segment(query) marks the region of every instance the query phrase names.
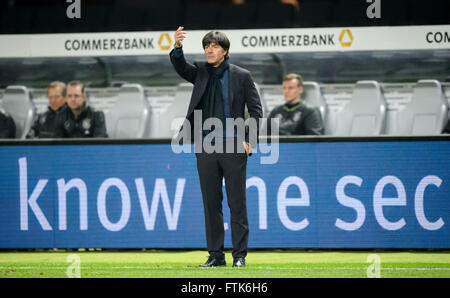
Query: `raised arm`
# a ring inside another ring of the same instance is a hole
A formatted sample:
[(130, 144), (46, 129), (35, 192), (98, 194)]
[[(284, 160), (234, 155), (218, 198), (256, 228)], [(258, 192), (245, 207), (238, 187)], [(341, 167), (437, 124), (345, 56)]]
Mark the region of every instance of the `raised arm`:
[(186, 37), (186, 32), (182, 30), (185, 28), (181, 26), (179, 26), (174, 35), (175, 41), (174, 49), (170, 53), (170, 59), (173, 66), (176, 71), (181, 77), (190, 82), (194, 84), (198, 69), (196, 66), (186, 62), (183, 51), (182, 46), (182, 42)]

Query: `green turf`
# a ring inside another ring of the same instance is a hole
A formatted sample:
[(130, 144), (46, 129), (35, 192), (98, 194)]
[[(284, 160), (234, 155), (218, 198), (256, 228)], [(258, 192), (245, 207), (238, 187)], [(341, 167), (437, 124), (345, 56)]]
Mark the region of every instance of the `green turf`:
[(206, 261), (207, 253), (203, 251), (159, 251), (111, 252), (97, 251), (93, 252), (65, 251), (25, 252), (0, 252), (0, 278), (11, 277), (67, 277), (66, 271), (71, 264), (68, 260), (68, 256), (75, 254), (80, 258), (80, 271), (81, 277), (133, 277), (220, 278), (224, 277), (237, 278), (291, 278), (312, 277), (316, 278), (327, 277), (367, 277), (368, 267), (374, 264), (367, 261), (367, 257), (372, 254), (378, 255), (380, 259), (380, 277), (437, 277), (450, 278), (450, 252), (362, 252), (284, 251), (254, 251), (249, 253), (246, 259), (248, 267), (242, 268), (231, 268), (232, 260), (230, 251), (226, 253), (227, 267), (201, 269), (197, 266)]

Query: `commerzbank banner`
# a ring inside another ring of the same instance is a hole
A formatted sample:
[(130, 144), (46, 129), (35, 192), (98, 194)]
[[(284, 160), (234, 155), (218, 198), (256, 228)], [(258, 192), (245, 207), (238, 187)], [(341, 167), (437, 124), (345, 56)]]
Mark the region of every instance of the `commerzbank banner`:
[[(250, 229), (249, 248), (450, 248), (450, 140), (426, 141), (344, 141), (334, 142), (322, 139), (318, 142), (279, 143), (279, 162), (272, 164), (260, 164), (261, 152), (248, 158), (247, 185), (247, 205)], [(173, 154), (170, 144), (96, 144), (82, 143), (75, 145), (64, 144), (40, 145), (36, 142), (31, 144), (0, 144), (0, 248), (194, 248), (206, 247), (202, 199), (196, 167), (195, 154)], [(230, 218), (224, 186), (225, 247), (231, 247)]]
[[(249, 30), (223, 30), (229, 38), (231, 43), (230, 53), (310, 52), (406, 50), (450, 49), (450, 25), (437, 25), (435, 26), (363, 27), (335, 28), (301, 28), (279, 29)], [(56, 57), (79, 56), (154, 55), (164, 55), (169, 53), (174, 44), (173, 35), (176, 28), (172, 31), (127, 32), (107, 33), (59, 34), (14, 35), (0, 35), (0, 58), (17, 57)], [(185, 28), (188, 34), (184, 44), (184, 51), (188, 54), (202, 54), (201, 40), (208, 31), (190, 30)]]

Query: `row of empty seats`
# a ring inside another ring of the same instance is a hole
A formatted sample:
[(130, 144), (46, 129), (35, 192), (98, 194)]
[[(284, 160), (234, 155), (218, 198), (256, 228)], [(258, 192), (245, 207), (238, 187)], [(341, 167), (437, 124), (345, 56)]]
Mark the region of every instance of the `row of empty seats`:
[[(391, 131), (390, 134), (397, 135), (433, 135), (440, 134), (447, 121), (449, 105), (447, 100), (444, 96), (440, 82), (433, 80), (420, 80), (415, 87), (410, 103), (401, 111), (397, 115), (395, 126), (395, 130)], [(351, 102), (345, 107), (337, 122), (335, 135), (344, 136), (377, 135), (386, 134), (387, 104), (379, 83), (374, 81), (361, 81), (356, 84)]]
[(327, 114), (326, 102), (318, 84), (314, 82), (305, 82), (303, 96), (307, 103), (320, 109), (323, 118), (326, 123), (326, 133), (335, 136), (363, 136), (392, 135), (436, 135), (441, 133), (448, 120), (449, 103), (444, 94), (440, 82), (435, 80), (419, 80), (415, 86), (410, 101), (403, 109), (398, 112), (390, 125), (390, 130), (387, 126), (387, 103), (380, 83), (373, 81), (359, 81), (355, 84), (351, 99), (332, 121)]
[[(449, 106), (448, 100), (445, 96), (440, 82), (435, 80), (419, 80), (413, 88), (410, 100), (389, 119), (388, 115), (388, 105), (381, 84), (375, 81), (359, 81), (353, 87), (353, 91), (346, 104), (337, 112), (332, 112), (322, 92), (322, 87), (316, 82), (304, 82), (304, 90), (303, 97), (308, 104), (319, 108), (325, 123), (326, 135), (339, 136), (417, 135), (440, 135), (448, 120)], [(143, 87), (138, 84), (125, 84), (119, 89), (115, 98), (109, 109), (105, 111), (107, 131), (110, 138), (146, 138), (159, 139), (170, 138), (179, 130), (186, 114), (193, 86), (187, 83), (177, 86), (172, 99), (164, 104), (163, 108), (151, 104)], [(1, 102), (1, 107), (13, 116), (16, 124), (16, 138), (24, 139), (31, 126), (37, 110), (30, 91), (25, 86), (10, 86), (4, 91)], [(262, 100), (264, 115), (267, 116), (274, 105), (269, 105), (268, 98), (257, 84)]]

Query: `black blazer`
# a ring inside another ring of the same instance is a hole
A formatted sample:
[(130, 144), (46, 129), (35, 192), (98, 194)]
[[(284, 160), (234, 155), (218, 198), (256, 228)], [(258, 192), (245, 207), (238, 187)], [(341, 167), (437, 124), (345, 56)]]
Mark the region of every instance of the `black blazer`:
[[(230, 110), (234, 119), (241, 118), (245, 120), (245, 106), (247, 106), (249, 117), (255, 119), (258, 125), (256, 131), (246, 131), (245, 139), (249, 141), (249, 133), (251, 136), (250, 141), (256, 136), (256, 141), (259, 133), (259, 122), (263, 116), (262, 107), (259, 95), (249, 71), (230, 63), (229, 72), (229, 102), (231, 106)], [(187, 113), (186, 118), (191, 124), (191, 129), (193, 129), (193, 123), (194, 110), (199, 108), (198, 106), (205, 91), (209, 78), (209, 74), (206, 68), (207, 62), (196, 62), (192, 64), (186, 62), (184, 55), (177, 57), (173, 54), (174, 50), (172, 50), (169, 55), (173, 66), (178, 74), (186, 80), (194, 84), (194, 86)]]

